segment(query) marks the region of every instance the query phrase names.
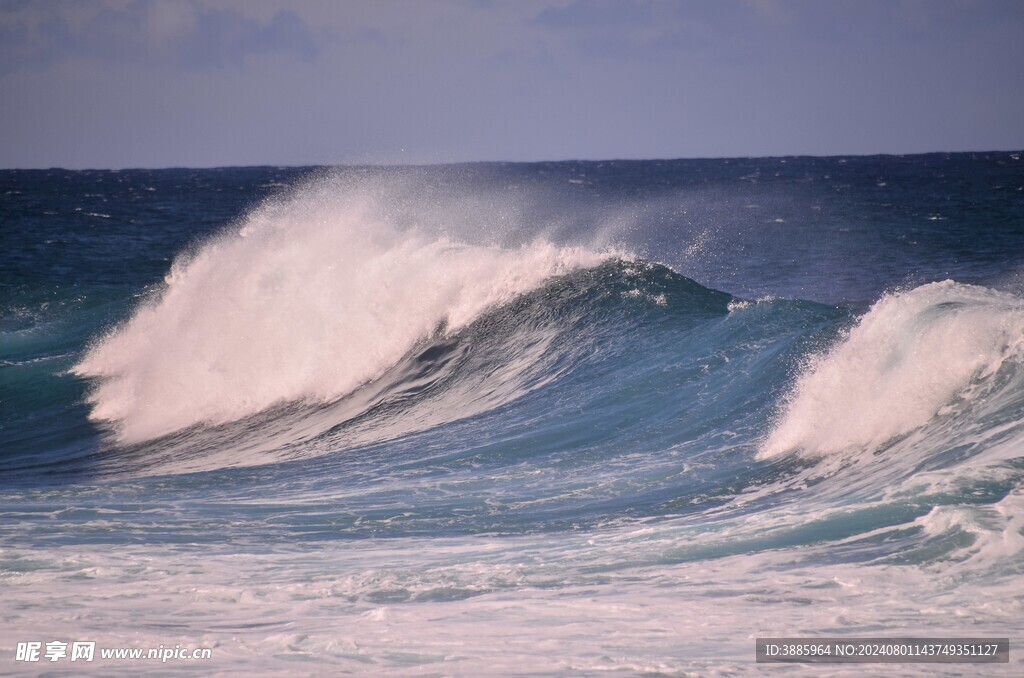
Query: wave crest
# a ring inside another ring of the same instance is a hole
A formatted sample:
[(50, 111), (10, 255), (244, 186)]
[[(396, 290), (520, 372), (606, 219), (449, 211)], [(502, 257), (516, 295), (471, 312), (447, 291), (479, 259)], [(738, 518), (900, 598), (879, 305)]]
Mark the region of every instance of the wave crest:
[(377, 377), (407, 354), (420, 340), (439, 331), (453, 332), (469, 323), (487, 309), (507, 302), (553, 276), (597, 264), (613, 255), (536, 240), (516, 248), (464, 244), (447, 235), (391, 222), (379, 196), (351, 192), (335, 195), (320, 189), (302, 191), (284, 203), (266, 204), (252, 213), (242, 224), (176, 261), (157, 297), (141, 305), (129, 320), (97, 341), (72, 371), (98, 380), (89, 397), (92, 418), (112, 423), (120, 442), (129, 443), (159, 437), (194, 425), (228, 423), (288, 401), (330, 402)]
[(1009, 361), (1019, 363), (1024, 350), (1024, 301), (1012, 295), (945, 280), (881, 298), (836, 347), (811, 361), (797, 381), (772, 432), (761, 447), (759, 455), (762, 459), (797, 450), (812, 457), (855, 449), (876, 451), (887, 443), (925, 425), (936, 416), (949, 412), (957, 399), (972, 400), (973, 387), (985, 384)]

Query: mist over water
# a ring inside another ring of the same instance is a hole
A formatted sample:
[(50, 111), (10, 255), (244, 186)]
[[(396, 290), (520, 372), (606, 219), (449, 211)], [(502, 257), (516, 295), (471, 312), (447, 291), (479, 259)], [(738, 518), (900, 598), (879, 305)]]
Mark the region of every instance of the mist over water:
[[(433, 168), (239, 169), (106, 172), (3, 172), (1, 214), (12, 247), (0, 256), (0, 378), (4, 416), (0, 434), (0, 577), (6, 585), (0, 663), (18, 640), (94, 640), (107, 645), (214, 647), (213, 673), (349, 672), (406, 675), (725, 673), (750, 671), (755, 636), (998, 636), (1023, 641), (1024, 403), (1022, 380), (1024, 173), (1012, 154), (471, 165)], [(965, 665), (906, 667), (913, 673), (962, 674)], [(1013, 675), (1022, 668), (1015, 654), (993, 673)]]

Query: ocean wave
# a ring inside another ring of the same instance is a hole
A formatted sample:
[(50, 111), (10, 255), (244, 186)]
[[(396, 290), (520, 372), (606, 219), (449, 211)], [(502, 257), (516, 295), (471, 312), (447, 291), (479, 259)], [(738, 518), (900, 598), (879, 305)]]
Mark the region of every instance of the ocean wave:
[(97, 379), (89, 399), (94, 419), (112, 424), (122, 444), (160, 437), (191, 426), (232, 422), (286, 402), (328, 403), (381, 376), (424, 338), (458, 331), (490, 308), (507, 302), (553, 276), (602, 262), (613, 254), (579, 247), (560, 247), (541, 239), (513, 248), (464, 244), (447, 236), (388, 222), (387, 209), (371, 196), (346, 194), (328, 199), (319, 191), (301, 193), (284, 203), (267, 204), (250, 215), (241, 226), (223, 234), (176, 261), (157, 296), (138, 307), (130, 319), (97, 341), (74, 369), (76, 375)]
[[(778, 421), (760, 449), (760, 457), (769, 458), (793, 451), (812, 457), (849, 452), (875, 453), (890, 443), (944, 417), (954, 417), (973, 411), (976, 419), (985, 408), (1005, 408), (1018, 398), (1024, 352), (1024, 301), (1014, 295), (946, 280), (883, 296), (832, 349), (811, 358), (784, 402)], [(972, 429), (961, 425), (958, 436)], [(947, 435), (943, 443), (949, 446), (952, 441)]]

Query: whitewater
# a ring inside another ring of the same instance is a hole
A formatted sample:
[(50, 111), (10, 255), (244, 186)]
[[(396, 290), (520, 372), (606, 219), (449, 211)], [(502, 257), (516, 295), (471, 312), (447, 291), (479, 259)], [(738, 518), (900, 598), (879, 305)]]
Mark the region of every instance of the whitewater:
[[(16, 660), (18, 643), (86, 640), (103, 647), (211, 647), (211, 660), (160, 664), (97, 658), (86, 673), (328, 674), (391, 675), (730, 675), (756, 672), (755, 637), (1010, 637), (1010, 664), (902, 664), (900, 674), (1019, 674), (1024, 620), (1024, 175), (1016, 153), (888, 157), (583, 162), (402, 167), (0, 172), (5, 246), (0, 254), (0, 584), (0, 666), (4, 672), (42, 673), (52, 667)], [(891, 675), (892, 665), (827, 665), (828, 674)]]

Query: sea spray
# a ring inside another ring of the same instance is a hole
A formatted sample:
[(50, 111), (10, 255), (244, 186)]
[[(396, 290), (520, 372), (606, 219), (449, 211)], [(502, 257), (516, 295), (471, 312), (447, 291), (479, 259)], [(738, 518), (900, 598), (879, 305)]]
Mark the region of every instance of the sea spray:
[[(333, 197), (319, 184), (314, 190), (300, 191), (288, 201), (265, 204), (236, 226), (175, 262), (159, 295), (139, 307), (131, 318), (94, 344), (73, 372), (98, 380), (89, 397), (93, 419), (112, 422), (122, 443), (155, 438), (196, 424), (217, 424), (240, 419), (275, 405), (292, 401), (328, 402), (381, 375), (421, 340), (436, 332), (458, 330), (488, 308), (505, 303), (552, 276), (599, 263), (609, 255), (578, 247), (559, 247), (540, 239), (512, 248), (462, 243), (443, 233), (387, 221), (391, 206), (379, 204), (383, 196), (348, 189)], [(437, 218), (438, 205), (429, 205), (431, 217)]]
[(1024, 347), (1024, 301), (1011, 295), (975, 286), (945, 281), (882, 297), (834, 349), (811, 359), (785, 402), (779, 420), (761, 448), (760, 456), (767, 459), (795, 449), (811, 456), (854, 450), (877, 450), (892, 439), (925, 425), (958, 398), (970, 398), (969, 387), (992, 376), (1007, 360), (1019, 361)]

